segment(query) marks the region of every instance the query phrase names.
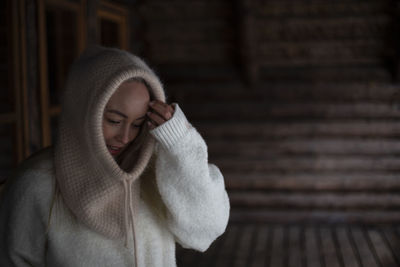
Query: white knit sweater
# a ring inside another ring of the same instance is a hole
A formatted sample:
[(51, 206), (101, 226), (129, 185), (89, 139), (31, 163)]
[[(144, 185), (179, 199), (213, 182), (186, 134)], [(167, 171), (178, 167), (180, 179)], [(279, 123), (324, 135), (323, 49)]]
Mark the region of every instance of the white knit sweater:
[(142, 78), (155, 99), (165, 101), (164, 90), (157, 76), (142, 60), (124, 51), (98, 47), (84, 53), (74, 64), (68, 78), (55, 148), (46, 150), (27, 161), (20, 169), (17, 177), (11, 180), (0, 203), (0, 266), (68, 266), (72, 267), (109, 266), (175, 266), (175, 240), (185, 247), (205, 251), (212, 241), (224, 232), (229, 216), (229, 203), (222, 175), (217, 167), (208, 163), (206, 145), (196, 130), (190, 125), (180, 107), (176, 104), (173, 118), (151, 131), (138, 152), (126, 158), (133, 166), (129, 172), (122, 170), (107, 150), (102, 132), (103, 111), (109, 99), (123, 82), (132, 78)]
[[(168, 122), (152, 131), (153, 136), (157, 139), (155, 168), (156, 180), (154, 184), (148, 180), (148, 185), (141, 186), (143, 190), (154, 185), (161, 198), (165, 213), (155, 211), (152, 200), (143, 195), (140, 201), (136, 232), (138, 245), (138, 265), (147, 267), (176, 266), (175, 257), (175, 242), (179, 242), (184, 247), (205, 251), (214, 240), (225, 231), (229, 214), (229, 203), (221, 173), (216, 166), (207, 163), (207, 152), (205, 143), (194, 127), (190, 127), (181, 110), (177, 106), (174, 117)], [(78, 221), (59, 198), (53, 209), (50, 225), (46, 234), (50, 208), (54, 191), (54, 171), (52, 149), (46, 149), (25, 162), (19, 171), (19, 175), (8, 184), (1, 201), (0, 216), (0, 266), (37, 266), (66, 267), (135, 266), (132, 245), (125, 247), (122, 239), (115, 240), (107, 238), (93, 231)]]

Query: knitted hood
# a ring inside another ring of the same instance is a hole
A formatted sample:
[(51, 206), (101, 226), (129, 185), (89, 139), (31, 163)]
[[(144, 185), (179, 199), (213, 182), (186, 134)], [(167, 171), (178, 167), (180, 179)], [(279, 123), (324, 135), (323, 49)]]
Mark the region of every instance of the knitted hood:
[(134, 218), (139, 195), (139, 178), (153, 153), (154, 141), (150, 135), (147, 136), (139, 152), (132, 170), (127, 172), (121, 169), (107, 149), (102, 132), (103, 111), (109, 99), (119, 86), (128, 79), (136, 77), (145, 80), (155, 99), (165, 101), (165, 96), (162, 85), (152, 70), (139, 58), (127, 52), (116, 49), (95, 47), (85, 51), (73, 65), (70, 71), (63, 100), (58, 132), (55, 148), (55, 166), (57, 182), (64, 202), (80, 222), (97, 232), (109, 238), (127, 238), (129, 229), (134, 229)]

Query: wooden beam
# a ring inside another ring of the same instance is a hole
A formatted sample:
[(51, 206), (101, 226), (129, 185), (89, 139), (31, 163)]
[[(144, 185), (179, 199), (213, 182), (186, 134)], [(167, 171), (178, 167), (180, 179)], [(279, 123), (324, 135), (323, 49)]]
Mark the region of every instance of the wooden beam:
[[(105, 19), (113, 22), (118, 25), (118, 40), (119, 48), (127, 50), (129, 49), (129, 34), (128, 15), (129, 13), (126, 7), (121, 5), (117, 5), (107, 1), (101, 1), (99, 7), (97, 11), (97, 19)], [(101, 26), (99, 26), (97, 35), (101, 36)]]
[(259, 66), (257, 58), (258, 53), (256, 35), (256, 26), (254, 8), (251, 4), (249, 0), (236, 0), (235, 3), (236, 14), (239, 19), (238, 30), (239, 64), (244, 77), (246, 82), (251, 85), (255, 85), (258, 81), (259, 71)]
[(49, 104), (48, 79), (47, 60), (47, 46), (45, 12), (45, 4), (44, 0), (38, 0), (37, 4), (38, 6), (38, 27), (39, 49), (39, 59), (40, 57), (39, 66), (40, 66), (39, 73), (40, 95), (41, 122), (42, 132), (42, 146), (45, 147), (49, 146), (51, 143), (51, 131), (50, 127)]
[(26, 35), (27, 37), (26, 28), (26, 0), (20, 0), (19, 3), (20, 26), (19, 30), (20, 38), (19, 36), (20, 48), (20, 63), (21, 61), (20, 69), (21, 75), (20, 79), (21, 85), (20, 90), (19, 115), (18, 120), (20, 120), (22, 124), (22, 128), (23, 148), (23, 152), (22, 157), (25, 158), (30, 155), (29, 140), (29, 130), (28, 111), (27, 80), (27, 58)]
[(99, 38), (99, 34), (98, 27), (97, 23), (98, 23), (97, 11), (99, 7), (100, 3), (100, 0), (87, 0), (86, 6), (86, 10), (87, 24), (86, 23), (87, 31), (87, 44), (88, 46), (98, 44)]
[(10, 29), (12, 41), (10, 46), (13, 60), (9, 60), (9, 65), (12, 66), (12, 71), (13, 75), (12, 80), (12, 86), (15, 93), (15, 138), (16, 162), (21, 162), (24, 158), (24, 151), (23, 124), (21, 118), (22, 117), (21, 110), (21, 79), (20, 44), (20, 36), (19, 32), (20, 28), (20, 18), (19, 9), (20, 1), (14, 1), (8, 0), (11, 13), (11, 25)]
[(40, 104), (38, 99), (40, 92), (39, 93), (38, 79), (39, 75), (38, 70), (38, 48), (37, 21), (37, 0), (25, 0), (26, 6), (26, 30), (27, 34), (26, 43), (27, 55), (26, 53), (27, 69), (27, 105), (27, 112), (25, 120), (27, 120), (29, 124), (29, 145), (30, 153), (34, 153), (42, 147), (41, 140), (41, 133), (42, 131), (40, 123)]
[(395, 9), (394, 7), (395, 12), (395, 16), (394, 20), (395, 26), (395, 31), (392, 36), (394, 36), (394, 41), (396, 52), (396, 56), (394, 66), (394, 82), (396, 83), (400, 83), (400, 1), (396, 0), (395, 3)]

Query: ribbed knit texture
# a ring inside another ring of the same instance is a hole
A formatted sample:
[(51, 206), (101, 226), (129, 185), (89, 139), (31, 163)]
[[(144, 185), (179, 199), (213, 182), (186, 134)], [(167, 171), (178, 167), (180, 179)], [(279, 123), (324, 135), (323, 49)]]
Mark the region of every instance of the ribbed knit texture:
[(131, 172), (127, 173), (120, 168), (107, 149), (102, 132), (102, 121), (104, 108), (112, 95), (125, 80), (135, 77), (143, 78), (147, 82), (156, 100), (166, 101), (162, 85), (152, 70), (140, 59), (124, 51), (99, 47), (95, 47), (85, 52), (74, 64), (69, 76), (63, 100), (58, 132), (55, 149), (55, 167), (56, 177), (64, 202), (80, 222), (97, 232), (109, 238), (126, 238), (128, 234), (128, 227), (133, 227), (135, 214), (139, 199), (139, 190), (138, 185), (135, 181), (144, 170), (153, 153), (154, 140), (150, 135), (141, 149), (137, 163)]
[(178, 140), (182, 138), (187, 131), (191, 127), (188, 123), (186, 117), (178, 105), (179, 104), (174, 104), (175, 108), (174, 117), (175, 118), (168, 121), (151, 131), (152, 135), (157, 139), (159, 143), (167, 149), (171, 148)]

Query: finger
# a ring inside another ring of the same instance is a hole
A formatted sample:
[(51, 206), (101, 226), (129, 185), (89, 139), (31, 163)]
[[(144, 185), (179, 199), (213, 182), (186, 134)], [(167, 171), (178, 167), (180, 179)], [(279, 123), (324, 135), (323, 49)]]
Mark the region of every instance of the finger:
[(147, 124), (150, 130), (152, 130), (156, 128), (157, 127), (150, 119), (149, 121), (148, 119)]
[(155, 126), (158, 126), (164, 123), (166, 120), (158, 114), (154, 112), (147, 112), (147, 115), (151, 121)]
[(157, 100), (150, 102), (150, 108), (151, 108), (158, 113), (163, 116), (169, 113), (171, 113), (172, 114), (174, 110), (173, 109), (171, 106), (165, 103), (158, 100)]
[(173, 116), (174, 110), (171, 106), (167, 104), (160, 101), (155, 101), (150, 103), (150, 107), (152, 110), (152, 111), (156, 113), (160, 116), (166, 120), (168, 120)]

